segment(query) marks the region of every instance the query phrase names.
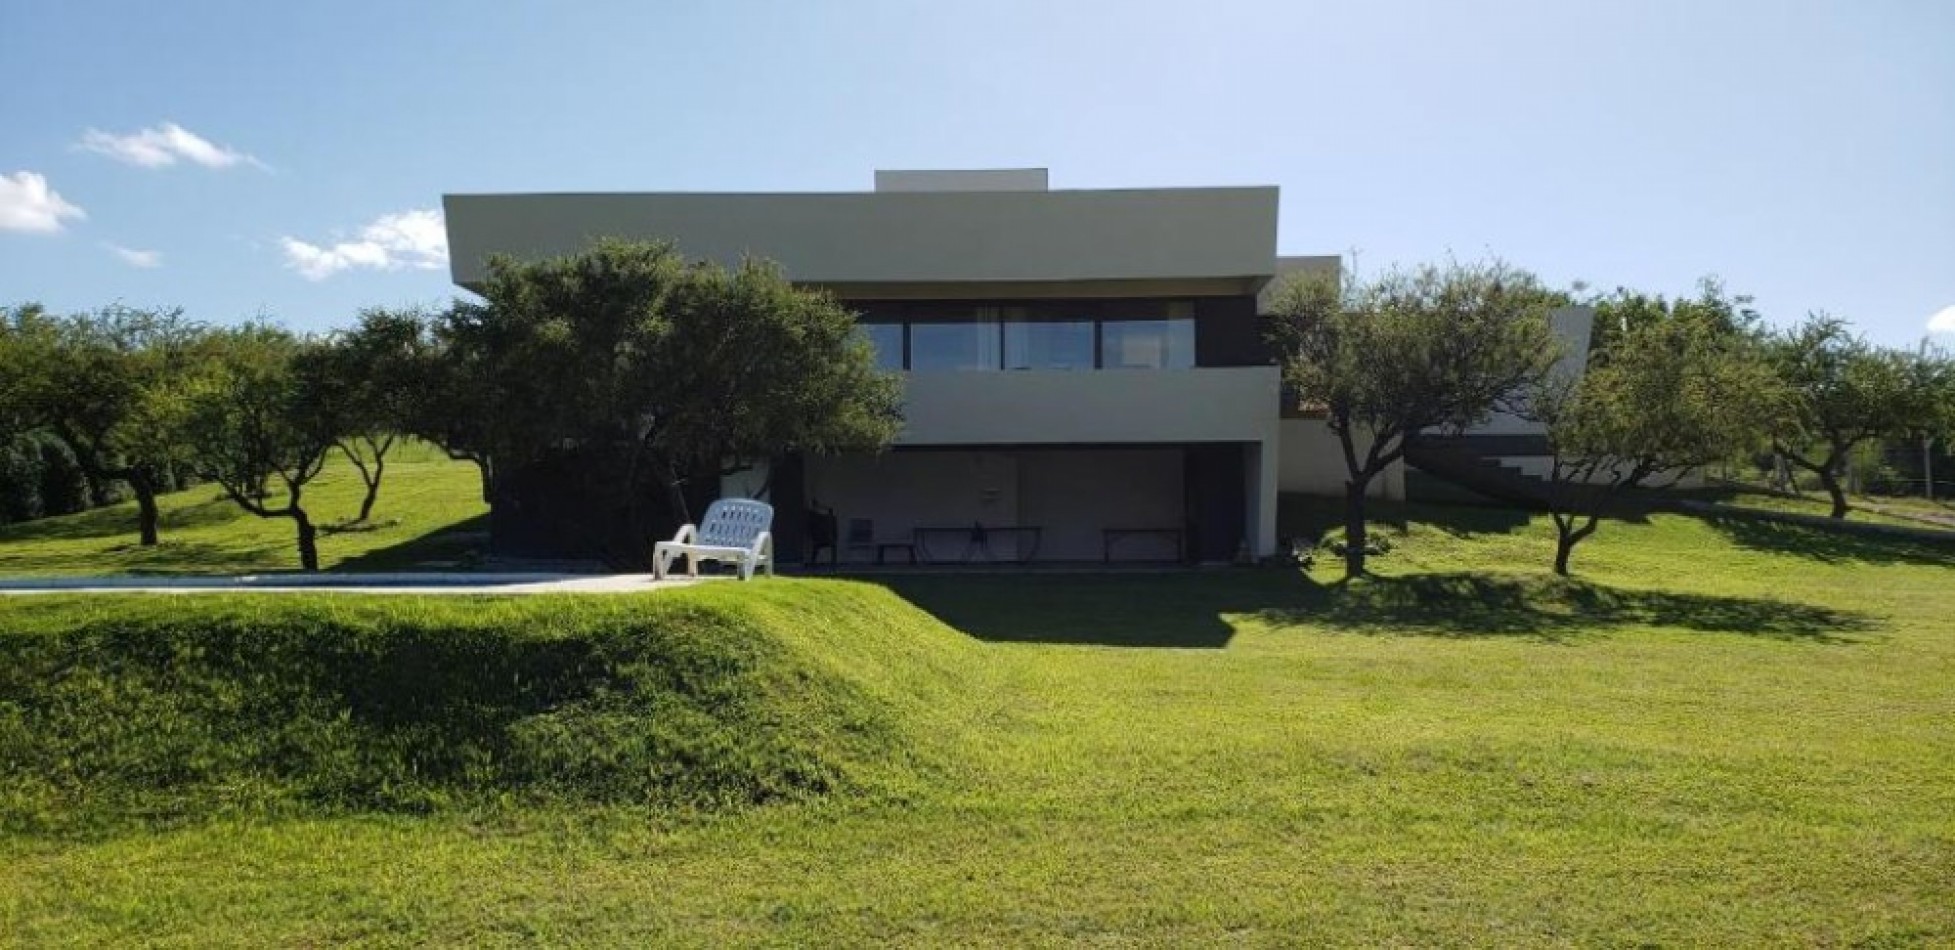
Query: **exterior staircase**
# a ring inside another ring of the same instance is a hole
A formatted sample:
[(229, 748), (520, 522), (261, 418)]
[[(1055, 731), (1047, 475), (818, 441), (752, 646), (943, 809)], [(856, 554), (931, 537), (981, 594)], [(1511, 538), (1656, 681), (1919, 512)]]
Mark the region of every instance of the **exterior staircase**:
[[(1547, 480), (1530, 475), (1519, 468), (1481, 454), (1465, 439), (1426, 436), (1408, 443), (1404, 459), (1413, 470), (1407, 473), (1407, 496), (1412, 500), (1486, 504), (1490, 502), (1531, 511), (1546, 511), (1552, 491), (1571, 493), (1592, 492), (1604, 493), (1602, 489), (1576, 484), (1551, 485)], [(1602, 510), (1620, 516), (1640, 515), (1652, 510), (1678, 510), (1677, 500), (1664, 492), (1633, 490), (1603, 498)]]
[(1407, 497), (1424, 501), (1482, 503), (1493, 502), (1529, 510), (1545, 510), (1550, 487), (1544, 480), (1526, 474), (1522, 469), (1479, 454), (1459, 438), (1424, 436), (1408, 442), (1404, 458), (1413, 471), (1407, 471)]

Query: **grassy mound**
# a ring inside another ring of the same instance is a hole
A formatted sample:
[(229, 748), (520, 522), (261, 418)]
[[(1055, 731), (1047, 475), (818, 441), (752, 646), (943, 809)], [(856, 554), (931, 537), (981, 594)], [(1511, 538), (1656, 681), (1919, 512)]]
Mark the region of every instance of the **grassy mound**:
[(775, 582), (626, 597), (475, 598), (214, 596), (105, 598), (27, 603), (12, 610), (0, 640), (0, 824), (24, 830), (131, 820), (166, 821), (229, 813), (408, 811), (509, 802), (623, 803), (715, 809), (833, 793), (896, 792), (927, 760), (929, 710), (941, 708), (961, 640), (879, 588), (837, 583)]

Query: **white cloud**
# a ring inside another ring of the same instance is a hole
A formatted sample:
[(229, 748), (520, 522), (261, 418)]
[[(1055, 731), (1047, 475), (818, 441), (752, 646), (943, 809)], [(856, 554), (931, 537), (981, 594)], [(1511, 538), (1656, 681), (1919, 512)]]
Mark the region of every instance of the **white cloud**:
[(444, 218), (438, 209), (418, 209), (382, 216), (361, 229), (356, 240), (335, 242), (328, 245), (313, 244), (286, 235), (279, 240), (288, 266), (310, 281), (320, 281), (342, 271), (358, 268), (381, 270), (417, 269), (430, 270), (446, 267), (448, 260)]
[(227, 168), (243, 163), (265, 168), (264, 164), (248, 154), (215, 143), (174, 123), (166, 122), (157, 127), (119, 135), (90, 128), (78, 144), (78, 148), (104, 155), (125, 163), (147, 168), (167, 167), (185, 161), (210, 168)]
[(1931, 315), (1927, 322), (1927, 331), (1934, 333), (1942, 333), (1955, 334), (1955, 305), (1949, 305)]
[(110, 243), (102, 245), (129, 266), (145, 269), (153, 269), (162, 266), (162, 256), (161, 251), (133, 249)]
[(27, 171), (20, 171), (11, 175), (0, 175), (0, 230), (46, 233), (59, 232), (63, 227), (63, 218), (86, 219), (86, 213), (80, 208), (68, 202), (50, 188), (42, 175)]

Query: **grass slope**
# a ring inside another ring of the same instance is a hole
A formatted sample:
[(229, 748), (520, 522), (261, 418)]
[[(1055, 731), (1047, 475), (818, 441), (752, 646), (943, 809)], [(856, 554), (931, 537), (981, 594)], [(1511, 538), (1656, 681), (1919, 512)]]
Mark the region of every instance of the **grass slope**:
[[(243, 511), (212, 484), (160, 497), (160, 544), (147, 548), (137, 545), (135, 504), (130, 502), (70, 515), (0, 527), (0, 576), (39, 576), (127, 573), (229, 573), (298, 569), (294, 527), (288, 518), (262, 519)], [(439, 535), (485, 514), (476, 471), (470, 463), (451, 461), (429, 445), (408, 441), (392, 451), (371, 525), (338, 532), (331, 527), (356, 515), (364, 489), (351, 464), (335, 454), (317, 481), (305, 489), (305, 506), (315, 522), (325, 527), (319, 540), (322, 569), (386, 570), (409, 567), (419, 560), (453, 558), (458, 549)]]
[[(900, 768), (942, 744), (905, 731), (918, 689), (928, 689), (928, 646), (948, 651), (969, 645), (939, 627), (911, 634), (905, 649), (843, 658), (780, 630), (794, 622), (782, 608), (819, 611), (850, 631), (852, 645), (922, 616), (879, 592), (847, 587), (798, 592), (771, 585), (747, 591), (713, 590), (684, 598), (420, 598), (376, 599), (231, 597), (33, 600), (10, 611), (0, 655), (0, 830), (64, 832), (161, 825), (225, 815), (284, 816), (420, 811), (461, 806), (622, 803), (711, 810), (836, 793), (890, 792), (906, 777)], [(892, 657), (903, 665), (883, 674), (880, 692), (856, 683)]]
[[(681, 691), (753, 775), (805, 760), (840, 778), (755, 807), (675, 810), (653, 782), (616, 795), (536, 790), (492, 768), (482, 790), (516, 789), (498, 805), (446, 784), (432, 814), (307, 793), (310, 772), (287, 775), (270, 813), (209, 783), (178, 815), (232, 801), (192, 822), (98, 826), (91, 835), (19, 831), (0, 838), (0, 941), (88, 946), (119, 940), (190, 946), (288, 944), (1056, 944), (1949, 945), (1955, 933), (1955, 564), (1946, 553), (1777, 525), (1713, 524), (1671, 516), (1609, 526), (1577, 553), (1578, 581), (1550, 578), (1551, 534), (1539, 520), (1414, 511), (1375, 580), (1341, 585), (1330, 570), (1115, 577), (915, 577), (887, 585), (801, 580), (716, 585), (619, 600), (459, 601), (357, 598), (160, 607), (141, 599), (54, 600), (7, 609), (8, 654), (58, 682), (44, 643), (94, 643), (114, 629), (164, 630), (158, 611), (335, 619), (361, 645), (396, 623), (521, 644), (635, 629), (635, 614), (698, 627), (700, 655), (749, 657), (723, 684), (785, 691), (720, 708)], [(212, 660), (120, 664), (103, 657), (90, 667), (146, 685)], [(498, 676), (467, 675), (471, 690), (509, 696)], [(59, 695), (63, 686), (15, 682), (32, 696)], [(345, 694), (308, 687), (324, 712)], [(78, 802), (57, 796), (40, 807), (57, 816)]]

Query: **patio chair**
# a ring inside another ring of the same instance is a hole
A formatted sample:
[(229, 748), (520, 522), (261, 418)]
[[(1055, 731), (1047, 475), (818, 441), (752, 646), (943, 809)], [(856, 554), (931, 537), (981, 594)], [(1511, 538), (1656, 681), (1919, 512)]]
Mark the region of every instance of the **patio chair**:
[(758, 568), (771, 576), (774, 572), (773, 541), (770, 530), (773, 510), (767, 503), (745, 499), (719, 499), (710, 504), (701, 523), (683, 525), (672, 540), (656, 544), (654, 551), (654, 577), (663, 580), (675, 558), (686, 556), (689, 576), (697, 576), (700, 561), (733, 562), (741, 580), (750, 579)]

